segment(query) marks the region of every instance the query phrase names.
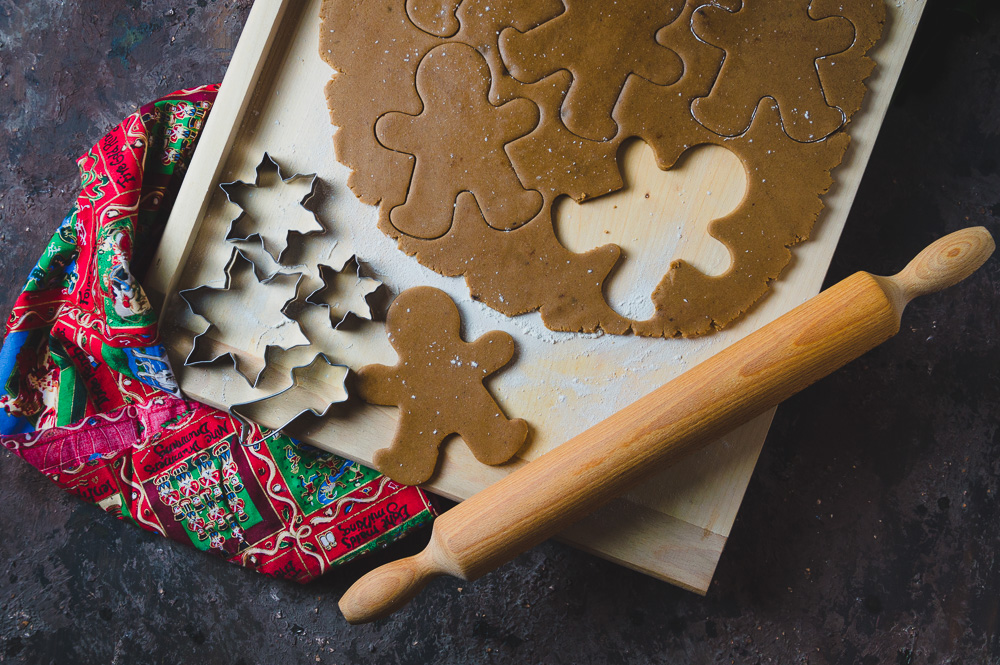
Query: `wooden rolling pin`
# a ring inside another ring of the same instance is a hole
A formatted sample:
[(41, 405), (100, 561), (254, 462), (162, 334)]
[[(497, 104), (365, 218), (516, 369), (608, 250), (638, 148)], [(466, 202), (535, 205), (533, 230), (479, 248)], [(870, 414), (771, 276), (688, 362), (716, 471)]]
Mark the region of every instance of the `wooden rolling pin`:
[(894, 277), (881, 277), (862, 272), (856, 273), (563, 444), (449, 510), (435, 521), (430, 542), (421, 553), (381, 566), (359, 579), (342, 597), (339, 606), (349, 623), (362, 623), (388, 615), (409, 601), (432, 578), (446, 574), (472, 581), (546, 539), (655, 472), (758, 415), (893, 336), (899, 330), (902, 310), (913, 298), (949, 287), (971, 275), (994, 252), (994, 240), (983, 226), (960, 230), (931, 244)]

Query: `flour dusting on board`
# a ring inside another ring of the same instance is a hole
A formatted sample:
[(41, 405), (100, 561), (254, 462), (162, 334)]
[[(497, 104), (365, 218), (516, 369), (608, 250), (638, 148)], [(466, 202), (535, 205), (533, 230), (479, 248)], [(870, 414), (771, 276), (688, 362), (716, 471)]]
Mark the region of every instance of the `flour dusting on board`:
[[(397, 249), (396, 242), (378, 231), (376, 209), (353, 198), (349, 204), (353, 210), (341, 219), (352, 219), (344, 226), (354, 252), (395, 295), (414, 285), (429, 285), (446, 291), (458, 305), (465, 323), (464, 336), (469, 341), (491, 330), (503, 330), (514, 336), (518, 346), (518, 353), (512, 366), (503, 371), (494, 384), (498, 398), (508, 405), (513, 415), (520, 415), (517, 406), (524, 397), (540, 400), (554, 395), (556, 402), (564, 407), (571, 398), (600, 397), (600, 410), (609, 414), (636, 400), (658, 384), (635, 379), (651, 374), (677, 374), (688, 368), (687, 357), (704, 349), (707, 343), (704, 338), (698, 340), (643, 338), (633, 336), (556, 332), (545, 327), (538, 312), (508, 317), (471, 298), (464, 279), (444, 277), (423, 266)], [(648, 300), (648, 294), (635, 294), (636, 301)], [(591, 421), (593, 416), (580, 414), (582, 420)]]

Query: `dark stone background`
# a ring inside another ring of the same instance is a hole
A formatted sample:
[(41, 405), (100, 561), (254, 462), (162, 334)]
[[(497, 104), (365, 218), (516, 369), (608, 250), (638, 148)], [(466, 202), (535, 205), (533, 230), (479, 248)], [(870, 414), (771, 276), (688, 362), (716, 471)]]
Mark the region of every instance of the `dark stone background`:
[[(363, 627), (349, 627), (337, 612), (336, 599), (374, 560), (356, 563), (307, 588), (273, 581), (141, 531), (70, 498), (9, 453), (0, 464), (0, 661), (40, 663), (245, 663), (283, 662), (514, 663), (840, 663), (849, 664), (1000, 663), (1000, 563), (995, 553), (999, 540), (1000, 417), (1000, 262), (996, 258), (962, 287), (912, 304), (897, 338), (786, 403), (779, 411), (711, 591), (704, 599), (562, 545), (545, 544), (474, 584), (441, 578), (396, 618)], [(137, 105), (180, 87), (221, 80), (251, 2), (106, 0), (71, 3), (50, 0), (0, 0), (0, 165), (0, 310), (6, 311), (75, 194), (76, 158)], [(859, 269), (891, 274), (933, 238), (967, 225), (983, 224), (1000, 236), (1000, 23), (994, 1), (931, 0), (830, 272), (829, 284)], [(383, 561), (417, 550), (426, 536), (417, 536), (377, 559)]]

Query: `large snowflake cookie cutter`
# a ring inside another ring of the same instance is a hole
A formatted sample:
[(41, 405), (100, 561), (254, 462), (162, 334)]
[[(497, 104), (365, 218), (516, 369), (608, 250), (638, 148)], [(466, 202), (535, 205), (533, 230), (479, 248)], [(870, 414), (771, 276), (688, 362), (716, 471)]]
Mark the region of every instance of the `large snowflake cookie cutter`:
[[(179, 295), (186, 304), (189, 312), (206, 320), (209, 324), (205, 330), (195, 336), (190, 350), (184, 361), (185, 366), (209, 365), (227, 357), (231, 359), (236, 370), (248, 383), (255, 389), (267, 364), (267, 355), (271, 347), (278, 347), (287, 349), (309, 344), (308, 338), (301, 332), (298, 322), (286, 315), (285, 310), (295, 299), (302, 277), (302, 273), (278, 273), (264, 279), (257, 278), (252, 261), (239, 249), (235, 249), (225, 268), (225, 278), (222, 286), (203, 285), (180, 291)], [(231, 344), (226, 344), (215, 337), (226, 337), (227, 330), (233, 326), (245, 333), (244, 321), (232, 316), (219, 316), (219, 307), (213, 314), (203, 301), (212, 297), (233, 301), (235, 305), (244, 305), (249, 290), (255, 286), (259, 287), (282, 288), (287, 295), (279, 309), (279, 314), (286, 320), (279, 326), (261, 324), (266, 331), (258, 336), (258, 347), (263, 347), (263, 362), (257, 362), (254, 355)], [(213, 351), (206, 357), (200, 357), (204, 349), (211, 342), (220, 343), (224, 348)], [(290, 325), (299, 335), (289, 340), (290, 333), (285, 329)]]

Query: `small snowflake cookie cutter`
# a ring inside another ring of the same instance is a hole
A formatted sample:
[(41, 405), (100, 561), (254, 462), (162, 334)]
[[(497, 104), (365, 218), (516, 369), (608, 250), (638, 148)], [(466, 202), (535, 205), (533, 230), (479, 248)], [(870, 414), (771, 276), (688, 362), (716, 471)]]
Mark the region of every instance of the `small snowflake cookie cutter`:
[[(364, 274), (361, 260), (355, 255), (351, 255), (339, 270), (328, 264), (323, 263), (317, 264), (317, 270), (322, 286), (309, 293), (305, 299), (306, 303), (324, 308), (328, 311), (332, 328), (337, 331), (353, 317), (361, 320), (374, 321), (371, 298), (385, 285), (381, 281)], [(327, 293), (338, 294), (337, 281), (354, 279), (357, 292), (354, 303), (348, 301), (349, 295), (335, 301)], [(352, 264), (354, 269), (350, 270)]]

